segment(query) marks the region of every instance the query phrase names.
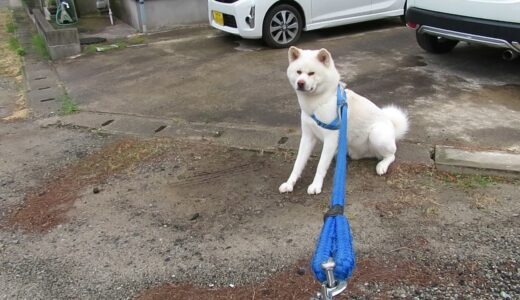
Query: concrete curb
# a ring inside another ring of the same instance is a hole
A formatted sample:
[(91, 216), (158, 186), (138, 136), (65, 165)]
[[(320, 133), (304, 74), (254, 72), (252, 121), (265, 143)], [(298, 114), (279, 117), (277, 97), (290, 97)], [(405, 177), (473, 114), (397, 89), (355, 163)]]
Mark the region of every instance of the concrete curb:
[[(205, 140), (228, 147), (248, 150), (273, 152), (277, 150), (284, 150), (297, 151), (299, 144), (300, 134), (298, 130), (286, 128), (254, 126), (248, 125), (188, 123), (182, 121), (169, 119), (95, 112), (82, 112), (67, 116), (58, 116), (40, 120), (40, 126), (46, 126), (58, 124), (68, 126), (76, 126), (107, 133), (116, 134), (126, 134), (144, 137), (163, 137)], [(449, 146), (436, 146), (400, 141), (398, 143), (397, 160), (403, 163), (431, 167), (435, 166), (438, 170), (450, 172), (520, 178), (520, 155), (501, 151), (473, 151), (460, 149)], [(314, 154), (319, 155), (320, 147), (316, 147)], [(431, 158), (433, 150), (435, 150), (435, 160)]]
[(30, 23), (32, 15), (30, 15), (26, 5), (23, 9), (15, 10), (15, 17), (17, 28), (16, 34), (24, 48), (27, 49), (27, 53), (23, 60), (23, 72), (25, 79), (25, 91), (27, 98), (28, 105), (33, 116), (38, 117), (47, 117), (58, 112), (61, 106), (60, 98), (64, 96), (65, 92), (51, 62), (43, 59), (36, 55), (31, 42), (32, 37), (35, 32), (34, 24)]
[(212, 141), (222, 145), (242, 149), (264, 151), (274, 151), (278, 149), (294, 150), (299, 146), (299, 132), (286, 128), (268, 128), (230, 124), (218, 124), (188, 123), (177, 120), (150, 117), (91, 112), (81, 112), (72, 115), (64, 116), (56, 116), (39, 120), (39, 124), (44, 127), (57, 124), (68, 126), (76, 126), (107, 133), (134, 135), (144, 137), (177, 137), (191, 139), (202, 139)]
[(435, 162), (437, 169), (450, 172), (474, 174), (520, 178), (520, 154), (516, 154), (500, 151), (474, 151), (459, 149), (447, 146), (436, 146), (435, 151)]
[[(58, 116), (40, 120), (39, 124), (44, 127), (57, 124), (68, 126), (76, 126), (107, 133), (118, 134), (126, 134), (144, 137), (163, 137), (207, 140), (228, 147), (246, 150), (273, 152), (277, 150), (283, 150), (298, 151), (300, 136), (299, 130), (283, 127), (267, 127), (237, 124), (220, 124), (188, 123), (176, 120), (143, 116), (132, 116), (108, 113), (88, 112), (81, 112), (76, 114), (65, 116)], [(433, 162), (431, 158), (432, 146), (401, 141), (398, 145), (398, 151), (396, 155), (399, 161), (410, 164), (433, 167)], [(320, 155), (321, 147), (315, 147), (314, 155)]]

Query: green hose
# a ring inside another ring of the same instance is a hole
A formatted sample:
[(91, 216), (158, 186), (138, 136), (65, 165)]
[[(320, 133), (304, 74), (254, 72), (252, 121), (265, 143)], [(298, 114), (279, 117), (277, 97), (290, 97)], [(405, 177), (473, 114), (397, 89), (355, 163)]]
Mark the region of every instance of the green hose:
[(67, 25), (74, 24), (78, 21), (75, 9), (74, 1), (70, 0), (61, 0), (63, 1), (59, 1), (59, 2), (56, 15), (56, 23), (59, 25)]

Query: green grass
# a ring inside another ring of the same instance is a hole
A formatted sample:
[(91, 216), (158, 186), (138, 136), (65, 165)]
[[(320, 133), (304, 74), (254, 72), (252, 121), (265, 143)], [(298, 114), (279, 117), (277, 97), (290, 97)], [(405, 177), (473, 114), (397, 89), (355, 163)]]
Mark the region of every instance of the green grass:
[(127, 43), (130, 45), (144, 44), (146, 41), (145, 37), (141, 35), (135, 35), (137, 36), (133, 36), (127, 39)]
[(19, 41), (16, 37), (12, 36), (10, 36), (8, 40), (9, 49), (10, 49), (16, 53), (21, 56), (25, 55), (25, 51), (21, 45)]
[(78, 106), (70, 96), (66, 94), (60, 99), (62, 103), (60, 110), (60, 114), (63, 115), (69, 115), (74, 113), (78, 111)]
[(49, 59), (51, 57), (50, 56), (48, 52), (44, 38), (40, 35), (39, 34), (35, 34), (32, 38), (32, 45), (37, 54), (41, 57), (45, 59)]
[(446, 173), (440, 176), (443, 181), (456, 184), (458, 186), (465, 189), (484, 188), (497, 184), (497, 178), (490, 176), (476, 175), (452, 174)]
[(16, 24), (15, 26), (14, 22), (10, 21), (5, 25), (5, 29), (7, 33), (13, 34), (16, 30)]
[(84, 51), (85, 53), (90, 54), (96, 53), (97, 50), (95, 49), (101, 44), (93, 44), (85, 46)]
[(482, 187), (482, 188), (497, 184), (496, 183), (496, 181), (493, 177), (487, 176), (477, 175), (467, 176), (457, 175), (458, 179), (458, 184), (463, 187), (466, 188), (473, 188)]
[[(145, 37), (141, 36), (135, 36), (129, 38), (125, 40), (119, 40), (111, 42), (105, 42), (97, 44), (86, 45), (83, 49), (83, 52), (87, 54), (93, 54), (97, 52), (97, 47), (107, 47), (103, 52), (107, 52), (111, 51), (124, 49), (128, 47), (130, 46), (128, 45), (136, 45), (146, 43), (146, 41)], [(116, 45), (118, 46), (114, 48), (110, 48), (110, 45)]]
[(116, 45), (119, 47), (114, 49), (123, 49), (127, 47), (128, 47), (128, 43), (125, 41), (119, 41), (114, 44)]

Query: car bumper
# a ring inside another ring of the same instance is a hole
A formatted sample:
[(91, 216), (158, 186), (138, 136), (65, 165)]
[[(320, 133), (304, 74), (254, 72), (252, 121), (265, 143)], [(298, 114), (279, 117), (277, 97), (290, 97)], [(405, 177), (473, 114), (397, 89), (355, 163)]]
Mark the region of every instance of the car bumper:
[(412, 22), (417, 24), (419, 33), (426, 33), (447, 38), (496, 47), (510, 49), (520, 53), (520, 24), (516, 23), (495, 21), (491, 20), (460, 16), (420, 9), (413, 7), (407, 10), (406, 17), (408, 22)]
[[(217, 29), (246, 38), (256, 39), (262, 37), (262, 20), (260, 16), (263, 18), (263, 14), (259, 14), (258, 10), (255, 6), (255, 0), (242, 0), (231, 3), (226, 3), (213, 0), (208, 0), (208, 14), (210, 25)], [(213, 17), (213, 11), (221, 12), (224, 16), (224, 24), (218, 24)], [(255, 7), (254, 19), (252, 28), (246, 21), (246, 17), (251, 17), (251, 9)]]

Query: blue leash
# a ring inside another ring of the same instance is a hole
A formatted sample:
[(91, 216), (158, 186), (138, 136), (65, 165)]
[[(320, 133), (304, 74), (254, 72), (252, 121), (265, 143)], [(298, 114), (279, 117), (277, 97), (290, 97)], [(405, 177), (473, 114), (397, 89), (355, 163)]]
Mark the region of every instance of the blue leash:
[[(355, 266), (355, 256), (348, 219), (343, 215), (346, 197), (346, 193), (345, 189), (347, 174), (347, 102), (345, 89), (339, 84), (337, 92), (339, 116), (332, 122), (326, 127), (321, 125), (319, 120), (313, 115), (313, 119), (322, 127), (333, 130), (337, 129), (331, 128), (341, 123), (339, 127), (339, 142), (336, 160), (336, 167), (334, 176), (332, 196), (329, 209), (324, 218), (324, 224), (316, 247), (311, 266), (316, 279), (324, 284), (322, 285), (331, 289), (335, 287), (337, 283), (343, 282), (346, 289), (346, 280), (350, 277)], [(331, 290), (329, 295), (322, 295), (320, 299), (330, 299), (343, 290), (333, 294)]]

